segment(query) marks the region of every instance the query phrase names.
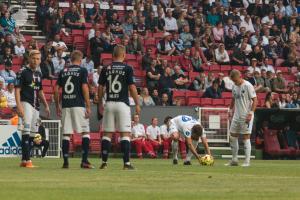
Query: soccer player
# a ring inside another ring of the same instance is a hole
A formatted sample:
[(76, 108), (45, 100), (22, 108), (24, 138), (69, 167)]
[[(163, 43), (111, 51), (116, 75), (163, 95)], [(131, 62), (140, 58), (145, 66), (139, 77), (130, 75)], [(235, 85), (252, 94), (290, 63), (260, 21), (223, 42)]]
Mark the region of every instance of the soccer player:
[[(74, 132), (82, 134), (82, 155), (81, 168), (90, 169), (94, 168), (88, 160), (90, 138), (89, 131), (90, 133), (89, 119), (91, 110), (90, 109), (90, 103), (88, 83), (88, 71), (84, 68), (80, 67), (83, 56), (81, 52), (76, 50), (72, 52), (71, 57), (71, 61), (72, 65), (67, 68), (63, 69), (59, 74), (54, 94), (55, 96), (56, 111), (58, 116), (61, 117), (62, 125), (62, 132), (63, 136), (62, 145), (62, 152), (64, 161), (63, 164), (63, 168), (69, 168), (69, 164), (68, 160), (69, 154), (69, 149), (70, 135), (74, 133)], [(59, 93), (60, 87), (62, 90), (61, 100)], [(62, 104), (61, 106), (60, 101)]]
[(185, 115), (180, 115), (170, 120), (169, 131), (170, 135), (171, 133), (172, 142), (173, 160), (173, 164), (178, 164), (178, 142), (180, 138), (180, 137), (184, 137), (187, 145), (191, 153), (190, 157), (188, 156), (186, 161), (184, 161), (189, 163), (183, 163), (186, 165), (190, 165), (191, 154), (192, 155), (194, 155), (198, 160), (200, 164), (200, 156), (197, 152), (196, 149), (198, 145), (199, 138), (201, 138), (201, 140), (204, 146), (205, 150), (207, 154), (211, 155), (211, 154), (207, 141), (206, 136), (203, 132), (203, 128), (200, 123), (200, 122), (193, 118), (193, 117)]
[(158, 120), (155, 116), (153, 119), (152, 117), (151, 125), (148, 126), (146, 130), (147, 139), (149, 143), (150, 143), (152, 147), (156, 152), (158, 151), (161, 144), (162, 144), (160, 132), (160, 127), (158, 125)]
[(146, 140), (146, 137), (145, 128), (143, 124), (139, 123), (139, 115), (134, 115), (133, 119), (132, 132), (132, 145), (135, 146), (137, 154), (137, 155), (139, 158), (143, 158), (142, 153), (144, 149), (145, 154), (146, 153), (152, 158), (156, 158), (156, 154), (155, 154), (152, 146), (149, 141)]
[[(134, 168), (130, 162), (130, 151), (131, 143), (130, 145), (131, 127), (131, 113), (129, 103), (128, 91), (129, 91), (136, 105), (136, 114), (140, 114), (140, 109), (138, 96), (136, 87), (133, 80), (133, 69), (129, 66), (123, 63), (126, 55), (125, 47), (120, 45), (114, 46), (113, 55), (113, 60), (112, 64), (102, 69), (99, 79), (99, 86), (98, 90), (99, 102), (99, 111), (100, 115), (103, 115), (103, 123), (104, 133), (101, 144), (102, 164), (99, 169), (104, 169), (108, 167), (107, 163), (110, 147), (111, 149), (111, 142), (112, 134), (118, 130), (121, 135), (121, 150), (123, 154), (123, 159), (124, 165), (123, 169), (128, 170), (133, 170)], [(106, 91), (107, 99), (103, 109), (103, 104), (102, 100), (104, 95), (104, 88)]]
[(256, 108), (257, 103), (257, 99), (256, 95), (255, 90), (251, 83), (241, 78), (241, 73), (237, 70), (231, 70), (230, 77), (234, 84), (232, 91), (232, 100), (230, 108), (234, 112), (230, 128), (230, 141), (232, 152), (232, 160), (226, 165), (231, 166), (238, 166), (238, 151), (239, 147), (238, 140), (239, 135), (243, 135), (244, 148), (245, 152), (245, 160), (242, 166), (246, 167), (250, 166), (251, 144), (250, 140), (250, 136), (252, 129), (254, 116), (254, 112)]
[(37, 50), (32, 50), (29, 54), (29, 63), (28, 67), (23, 68), (21, 72), (19, 72), (16, 81), (16, 86), (15, 95), (17, 107), (17, 111), (19, 116), (19, 124), (21, 124), (20, 128), (22, 132), (22, 141), (21, 145), (22, 149), (22, 161), (20, 165), (21, 167), (32, 168), (34, 167), (30, 158), (30, 135), (34, 136), (38, 132), (37, 121), (39, 118), (40, 100), (44, 104), (45, 110), (47, 117), (49, 117), (50, 113), (49, 107), (44, 95), (42, 85), (42, 76), (41, 72), (37, 70), (41, 62), (41, 53)]

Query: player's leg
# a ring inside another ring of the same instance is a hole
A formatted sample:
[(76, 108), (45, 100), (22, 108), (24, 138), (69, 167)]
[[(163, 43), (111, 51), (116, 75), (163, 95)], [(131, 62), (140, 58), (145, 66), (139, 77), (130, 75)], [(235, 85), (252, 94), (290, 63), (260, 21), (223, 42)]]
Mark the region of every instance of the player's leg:
[(227, 164), (225, 165), (230, 166), (237, 166), (238, 164), (238, 153), (239, 147), (238, 138), (241, 130), (240, 123), (236, 121), (232, 121), (230, 128), (230, 134), (229, 139), (232, 152), (232, 160)]
[(171, 134), (172, 144), (171, 142), (173, 157), (173, 164), (178, 164), (178, 149), (179, 133), (177, 132), (175, 132)]
[(117, 103), (116, 120), (117, 127), (121, 134), (121, 139), (120, 143), (121, 147), (121, 151), (123, 154), (123, 158), (124, 168), (122, 169), (126, 169), (130, 170), (134, 169), (130, 162), (130, 153), (131, 145), (130, 141), (131, 135), (131, 114), (130, 107), (124, 103), (120, 102), (122, 103)]
[[(191, 165), (191, 160), (193, 156), (192, 152), (191, 152), (189, 148), (184, 164), (185, 165)], [(198, 143), (198, 141), (194, 140), (192, 140), (192, 143), (195, 149), (197, 149)]]
[(115, 124), (115, 114), (114, 107), (115, 105), (111, 102), (107, 102), (105, 105), (104, 109), (103, 120), (104, 133), (102, 137), (101, 144), (101, 153), (102, 163), (100, 167), (100, 169), (106, 169), (107, 167), (107, 163), (109, 154), (111, 147), (111, 142), (112, 134), (116, 131)]
[(186, 144), (185, 140), (181, 138), (179, 141), (179, 148), (180, 154), (182, 159), (185, 160), (187, 156), (187, 153)]
[(49, 148), (49, 141), (47, 140), (42, 140), (41, 145), (42, 147), (43, 145), (42, 156), (43, 157), (45, 157)]
[(243, 136), (244, 149), (245, 155), (245, 160), (242, 166), (246, 167), (250, 166), (251, 149), (251, 145), (250, 136), (252, 131), (254, 116), (253, 116), (251, 121), (249, 123), (245, 124), (245, 130)]
[(39, 111), (33, 108), (32, 113), (31, 126), (30, 137), (30, 141), (32, 141), (31, 145), (30, 143), (30, 147), (29, 154), (31, 158), (32, 151), (31, 153), (31, 147), (32, 149), (35, 145), (38, 146), (33, 141), (33, 140), (35, 136), (38, 132), (39, 125), (38, 127), (38, 125), (40, 120), (39, 117)]
[(62, 111), (62, 120), (61, 118), (62, 124), (62, 130), (63, 134), (62, 141), (62, 147), (63, 163), (63, 167), (61, 168), (69, 168), (69, 162), (68, 160), (69, 156), (70, 138), (74, 131), (72, 125), (72, 121), (70, 108), (63, 108)]
[(20, 166), (23, 167), (30, 167), (30, 164), (32, 167), (32, 164), (30, 158), (30, 135), (32, 120), (33, 113), (34, 109), (30, 104), (26, 102), (22, 102), (23, 107), (24, 111), (24, 115), (22, 121), (23, 121), (22, 140), (21, 146), (22, 148), (22, 161)]

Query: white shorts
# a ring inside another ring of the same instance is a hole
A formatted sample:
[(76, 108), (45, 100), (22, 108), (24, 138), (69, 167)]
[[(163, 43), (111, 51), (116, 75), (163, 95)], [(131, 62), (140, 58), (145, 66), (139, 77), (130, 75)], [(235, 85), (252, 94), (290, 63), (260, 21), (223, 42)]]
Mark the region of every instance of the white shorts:
[(244, 121), (232, 120), (230, 128), (230, 133), (239, 134), (251, 134), (253, 125), (254, 117), (254, 115), (249, 123), (247, 123)]
[(74, 107), (70, 108), (63, 108), (62, 111), (62, 133), (65, 134), (73, 134), (75, 130), (76, 133), (86, 133), (90, 132), (89, 119), (87, 118), (85, 118), (85, 108), (83, 107)]
[(112, 133), (116, 131), (123, 132), (131, 132), (131, 112), (130, 107), (126, 104), (122, 102), (118, 102), (108, 101), (104, 106), (103, 120), (103, 124), (104, 132)]
[(18, 129), (22, 131), (22, 134), (29, 134), (32, 136), (34, 136), (38, 131), (38, 127), (39, 111), (34, 108), (30, 103), (26, 102), (21, 102), (24, 112), (24, 116), (23, 118), (19, 117), (18, 128)]

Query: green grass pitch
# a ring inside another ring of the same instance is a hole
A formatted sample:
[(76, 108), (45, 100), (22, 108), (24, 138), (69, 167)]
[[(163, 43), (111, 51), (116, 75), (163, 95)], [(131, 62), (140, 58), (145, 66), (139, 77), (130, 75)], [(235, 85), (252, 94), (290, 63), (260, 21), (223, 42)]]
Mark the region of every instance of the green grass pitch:
[(91, 161), (97, 168), (93, 170), (85, 170), (79, 168), (80, 158), (69, 159), (71, 164), (70, 169), (61, 169), (62, 159), (34, 159), (34, 164), (40, 168), (28, 169), (18, 167), (19, 159), (1, 159), (0, 161), (0, 199), (7, 200), (89, 200), (93, 199), (98, 200), (177, 200), (197, 200), (201, 199), (210, 200), (263, 200), (267, 199), (274, 200), (300, 200), (300, 161), (285, 161), (281, 160), (277, 161), (253, 161), (251, 168), (233, 167), (224, 167), (225, 160), (217, 160), (214, 167), (207, 167), (201, 166), (193, 159), (193, 166), (183, 166), (182, 161), (177, 166), (173, 166), (170, 160), (155, 160), (147, 159), (141, 160), (133, 159), (132, 162), (137, 169), (134, 171), (126, 171), (122, 170), (122, 163), (121, 159), (109, 159), (109, 168), (105, 170), (98, 170), (100, 159), (91, 159)]

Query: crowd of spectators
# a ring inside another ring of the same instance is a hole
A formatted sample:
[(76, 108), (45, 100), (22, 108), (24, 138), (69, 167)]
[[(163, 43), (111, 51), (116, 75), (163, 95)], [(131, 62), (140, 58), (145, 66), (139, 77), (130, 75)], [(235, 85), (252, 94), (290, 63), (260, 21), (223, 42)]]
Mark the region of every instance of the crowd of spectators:
[[(140, 89), (140, 101), (143, 106), (166, 105), (182, 105), (181, 100), (173, 100), (172, 95), (173, 90), (189, 90), (198, 91), (206, 98), (222, 98), (222, 92), (231, 92), (232, 83), (227, 73), (223, 72), (222, 67), (227, 65), (242, 66), (243, 75), (246, 80), (253, 84), (257, 93), (268, 93), (266, 100), (266, 107), (294, 108), (299, 106), (299, 73), (297, 82), (295, 78), (300, 68), (300, 52), (299, 17), (297, 1), (293, 0), (237, 0), (229, 2), (228, 0), (212, 0), (192, 1), (187, 0), (135, 1), (128, 1), (120, 0), (107, 2), (108, 9), (101, 9), (99, 0), (91, 1), (75, 0), (70, 2), (69, 11), (59, 6), (59, 2), (54, 0), (41, 0), (37, 2), (36, 19), (38, 26), (47, 37), (47, 43), (39, 44), (34, 40), (26, 41), (15, 21), (11, 16), (6, 4), (1, 4), (0, 33), (1, 44), (0, 53), (0, 61), (5, 67), (0, 74), (4, 86), (13, 83), (16, 75), (11, 69), (14, 57), (23, 58), (23, 65), (27, 64), (28, 52), (32, 49), (40, 49), (42, 53), (42, 62), (40, 69), (45, 79), (56, 79), (58, 72), (71, 64), (67, 55), (77, 46), (67, 45), (63, 38), (70, 36), (73, 30), (88, 30), (87, 39), (89, 44), (85, 50), (85, 57), (81, 65), (89, 71), (91, 88), (97, 88), (97, 82), (102, 66), (101, 53), (110, 53), (115, 45), (120, 43), (126, 46), (126, 52), (142, 57), (140, 69), (146, 72), (146, 87)], [(161, 33), (159, 39), (151, 46), (143, 45), (156, 33)], [(116, 5), (132, 5), (134, 8), (121, 13), (116, 9)], [(206, 66), (220, 65), (220, 71), (216, 72), (208, 71)], [(164, 56), (172, 56), (178, 58), (175, 62), (171, 62)], [(283, 72), (276, 67), (288, 67), (288, 71)], [(193, 78), (189, 77), (190, 72), (199, 73)], [(91, 7), (87, 9), (83, 3), (92, 3)], [(90, 28), (87, 24), (92, 24)]]

